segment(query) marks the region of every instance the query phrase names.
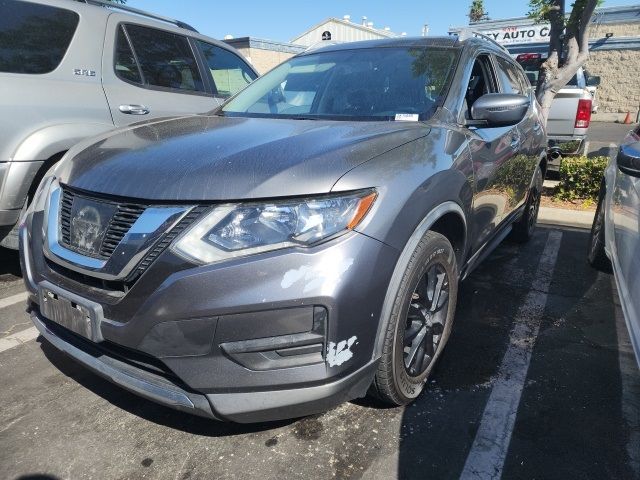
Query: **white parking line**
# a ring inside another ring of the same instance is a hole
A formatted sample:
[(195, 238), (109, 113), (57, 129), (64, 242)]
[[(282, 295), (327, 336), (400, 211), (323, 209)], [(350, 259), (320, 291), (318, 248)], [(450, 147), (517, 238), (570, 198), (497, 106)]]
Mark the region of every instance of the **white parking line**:
[(0, 300), (0, 309), (13, 305), (17, 303), (25, 301), (29, 297), (26, 291), (21, 293), (17, 294), (1, 299)]
[(35, 326), (8, 336), (0, 339), (0, 353), (18, 346), (23, 344), (38, 337), (39, 333)]
[(480, 425), (460, 478), (465, 480), (472, 479), (497, 479), (501, 477), (512, 434), (519, 405), (530, 362), (532, 352), (539, 330), (542, 317), (544, 311), (562, 237), (562, 232), (552, 230), (549, 235), (538, 265), (534, 281), (517, 315), (510, 336), (509, 346), (504, 356), (498, 375), (484, 411)]

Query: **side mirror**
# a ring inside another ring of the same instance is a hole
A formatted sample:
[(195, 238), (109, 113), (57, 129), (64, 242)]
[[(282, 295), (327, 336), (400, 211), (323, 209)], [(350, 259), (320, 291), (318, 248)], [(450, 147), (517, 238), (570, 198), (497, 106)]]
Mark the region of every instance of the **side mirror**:
[(491, 93), (482, 96), (475, 101), (471, 108), (471, 115), (474, 122), (480, 122), (489, 127), (509, 126), (519, 123), (524, 117), (528, 110), (530, 103), (529, 97), (517, 94)]
[(631, 176), (640, 177), (640, 142), (637, 142), (621, 146), (617, 156), (617, 165), (620, 171)]
[(587, 86), (593, 87), (597, 87), (600, 85), (601, 81), (601, 77), (599, 76), (589, 76), (587, 80)]

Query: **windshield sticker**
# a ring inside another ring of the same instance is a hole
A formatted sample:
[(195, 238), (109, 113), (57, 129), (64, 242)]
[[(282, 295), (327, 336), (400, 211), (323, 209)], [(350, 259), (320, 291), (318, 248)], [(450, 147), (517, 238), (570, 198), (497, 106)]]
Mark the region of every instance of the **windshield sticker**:
[(406, 121), (415, 122), (419, 121), (419, 114), (398, 113), (395, 116), (395, 121)]

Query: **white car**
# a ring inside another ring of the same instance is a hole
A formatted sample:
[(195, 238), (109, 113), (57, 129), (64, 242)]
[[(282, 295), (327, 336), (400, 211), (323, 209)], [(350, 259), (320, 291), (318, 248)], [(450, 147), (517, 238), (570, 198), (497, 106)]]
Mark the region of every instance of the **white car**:
[(588, 257), (589, 262), (595, 267), (602, 270), (611, 270), (612, 267), (623, 311), (636, 357), (640, 366), (640, 207), (640, 125), (628, 135), (620, 148), (616, 157), (612, 158), (605, 172), (590, 238)]

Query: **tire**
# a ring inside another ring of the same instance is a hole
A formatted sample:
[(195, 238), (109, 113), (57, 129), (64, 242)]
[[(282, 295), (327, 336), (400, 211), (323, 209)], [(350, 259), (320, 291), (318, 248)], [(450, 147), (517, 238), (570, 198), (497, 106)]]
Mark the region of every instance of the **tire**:
[(527, 202), (523, 214), (519, 220), (513, 224), (511, 238), (519, 243), (525, 243), (529, 241), (533, 235), (537, 222), (541, 198), (543, 183), (543, 177), (541, 169), (537, 166), (535, 171), (533, 184), (529, 190)]
[[(395, 406), (406, 405), (415, 399), (421, 392), (447, 341), (451, 331), (455, 310), (458, 285), (458, 270), (453, 247), (446, 237), (438, 233), (429, 231), (421, 240), (413, 253), (401, 280), (399, 289), (396, 295), (385, 335), (382, 356), (375, 375), (371, 390), (373, 395), (384, 402)], [(440, 291), (439, 298), (435, 298), (435, 291)]]
[(598, 270), (605, 272), (611, 272), (612, 268), (611, 263), (605, 252), (604, 211), (605, 190), (603, 185), (601, 187), (596, 211), (590, 234), (587, 257), (589, 264)]

